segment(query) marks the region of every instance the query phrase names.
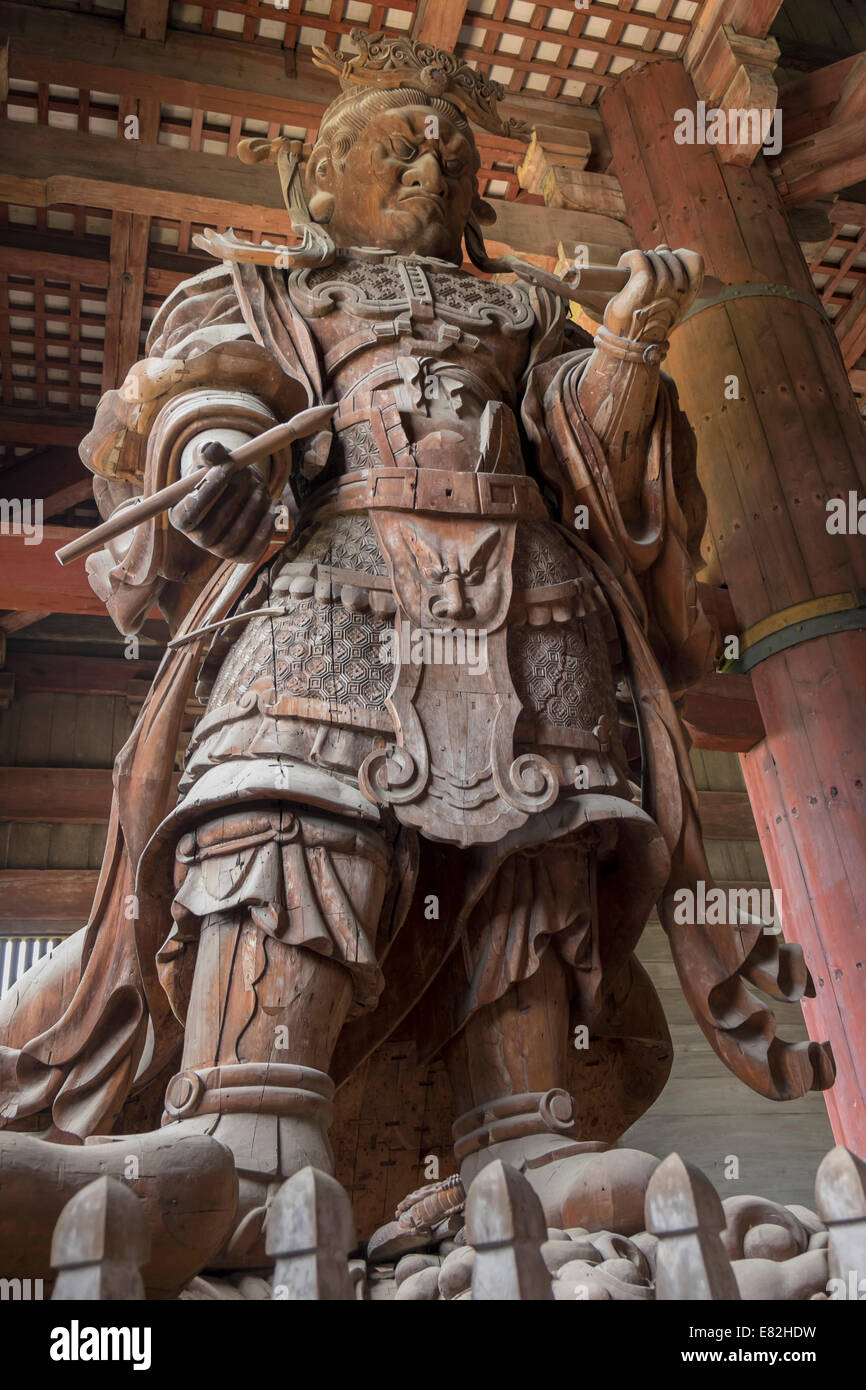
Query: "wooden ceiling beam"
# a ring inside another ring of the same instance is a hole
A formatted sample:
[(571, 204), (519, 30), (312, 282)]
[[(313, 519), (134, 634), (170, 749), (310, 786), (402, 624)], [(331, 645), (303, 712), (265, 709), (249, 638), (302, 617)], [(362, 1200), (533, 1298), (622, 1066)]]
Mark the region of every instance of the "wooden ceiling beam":
[(19, 922), (34, 935), (44, 927), (49, 931), (72, 930), (84, 923), (89, 915), (99, 871), (93, 869), (2, 869), (0, 873), (0, 933), (14, 936)]
[(48, 520), (80, 502), (92, 497), (92, 476), (80, 460), (75, 450), (67, 447), (49, 449), (44, 453), (23, 459), (0, 471), (0, 491), (6, 499), (41, 499), (43, 503), (43, 520)]
[(847, 113), (854, 115), (863, 108), (864, 66), (865, 54), (856, 54), (830, 64), (789, 83), (779, 90), (779, 103), (783, 120), (783, 137), (786, 145), (790, 145), (824, 128), (836, 120), (847, 119)]
[(816, 133), (785, 148), (779, 156), (768, 160), (770, 171), (777, 183), (781, 196), (787, 207), (798, 207), (826, 195), (840, 192), (866, 178), (866, 148), (863, 143), (864, 123), (862, 117), (855, 117), (836, 124), (831, 124)]
[(866, 114), (866, 53), (860, 53), (855, 57), (851, 67), (841, 85), (838, 100), (831, 114), (831, 122), (846, 121)]
[(861, 285), (846, 309), (841, 310), (834, 322), (834, 326), (845, 363), (848, 368), (853, 387), (854, 370), (862, 357), (866, 352), (866, 293)]
[[(58, 824), (103, 824), (109, 819), (113, 786), (113, 769), (41, 767), (0, 767), (0, 822)], [(710, 814), (727, 816), (732, 824), (743, 811), (742, 806), (723, 807)], [(175, 772), (172, 785), (175, 791), (180, 774)], [(748, 810), (747, 797), (742, 793), (742, 797)]]
[[(0, 767), (0, 821), (19, 823), (42, 823), (97, 824), (107, 822), (111, 803), (113, 774), (110, 768), (100, 769), (40, 767)], [(699, 809), (705, 837), (712, 839), (752, 840), (759, 838), (746, 792), (700, 790)], [(174, 774), (175, 786), (180, 774)]]
[(106, 822), (109, 814), (112, 790), (112, 769), (63, 768), (49, 767), (37, 768), (16, 766), (0, 768), (0, 821), (20, 823), (48, 823), (97, 824)]
[(0, 271), (6, 274), (31, 277), (37, 274), (47, 279), (65, 283), (76, 282), (84, 285), (103, 288), (108, 284), (108, 263), (98, 255), (86, 258), (81, 256), (51, 251), (41, 251), (16, 245), (0, 244)]
[(694, 747), (704, 750), (736, 752), (747, 752), (765, 737), (765, 729), (755, 697), (749, 675), (711, 673), (690, 689), (684, 697), (682, 715)]
[(784, 0), (706, 0), (692, 26), (691, 34), (684, 55), (685, 66), (689, 72), (704, 55), (707, 48), (725, 24), (744, 37), (765, 39)]
[(5, 498), (46, 498), (63, 490), (77, 481), (85, 470), (74, 448), (68, 447), (52, 447), (38, 453), (16, 461), (0, 471), (0, 491)]
[[(105, 288), (108, 283), (110, 256), (110, 240), (93, 236), (77, 237), (61, 232), (38, 233), (27, 227), (8, 225), (0, 229), (0, 271), (31, 276), (35, 273), (60, 280), (77, 282), (84, 285)], [(184, 278), (197, 273), (210, 263), (203, 253), (182, 253), (166, 248), (151, 245), (148, 252), (146, 293), (160, 293), (159, 283), (164, 282), (172, 288)]]
[(77, 447), (92, 425), (93, 411), (71, 412), (57, 408), (55, 419), (44, 411), (14, 407), (0, 407), (0, 436), (7, 445), (52, 445)]
[(787, 205), (796, 208), (821, 197), (834, 194), (866, 178), (866, 155), (863, 137), (863, 114), (866, 109), (866, 53), (859, 53), (789, 84), (780, 94), (784, 145), (780, 155), (767, 162)]
[[(0, 629), (7, 636), (33, 625), (46, 617), (45, 612), (9, 611), (0, 613)], [(8, 687), (0, 693), (0, 705), (5, 708), (9, 699)], [(4, 663), (3, 669), (0, 673), (0, 680), (8, 681), (13, 680)]]
[(20, 535), (5, 535), (0, 538), (0, 608), (33, 612), (52, 612), (105, 615), (104, 605), (90, 587), (83, 562), (62, 568), (55, 558), (56, 549), (85, 533), (81, 528), (45, 525), (39, 544), (25, 543), (31, 538)]
[[(290, 233), (278, 182), (271, 169), (231, 162), (222, 156), (114, 140), (85, 133), (5, 122), (0, 135), (0, 199), (41, 208), (61, 203), (111, 208), (123, 212), (162, 216), (210, 225), (252, 230), (285, 239)], [(588, 244), (612, 264), (633, 243), (626, 227), (609, 217), (569, 210), (549, 209), (541, 219), (532, 207), (498, 199), (496, 206), (497, 222), (490, 230), (489, 237), (516, 250), (555, 257), (560, 241)]]
[(67, 204), (112, 208), (116, 211), (151, 216), (157, 211), (171, 219), (257, 230), (284, 237), (288, 231), (288, 220), (277, 180), (268, 176), (272, 170), (229, 163), (225, 157), (109, 139), (80, 132), (6, 123), (0, 133), (0, 199), (40, 207)]
[(159, 663), (155, 660), (141, 659), (133, 661), (122, 657), (106, 657), (31, 653), (24, 651), (8, 651), (3, 671), (13, 676), (16, 694), (46, 692), (64, 694), (78, 694), (126, 697), (137, 692), (130, 690), (130, 682), (153, 679)]

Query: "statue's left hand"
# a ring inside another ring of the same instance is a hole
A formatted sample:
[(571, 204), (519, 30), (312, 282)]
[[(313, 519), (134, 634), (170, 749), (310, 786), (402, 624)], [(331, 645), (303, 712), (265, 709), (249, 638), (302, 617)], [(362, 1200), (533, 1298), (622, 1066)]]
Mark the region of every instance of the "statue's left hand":
[(674, 251), (663, 245), (652, 251), (628, 251), (621, 256), (619, 265), (630, 270), (630, 277), (624, 288), (608, 303), (604, 317), (604, 328), (617, 336), (648, 344), (662, 343), (692, 305), (698, 294), (703, 276), (703, 259), (698, 253), (683, 249)]
[[(232, 464), (215, 461), (201, 453), (202, 444), (212, 439), (202, 434), (193, 444), (187, 465), (191, 470), (205, 463), (210, 465), (208, 474), (198, 486), (168, 512), (170, 523), (197, 545), (222, 559), (248, 561), (259, 557), (273, 529), (271, 501), (263, 481), (253, 466), (236, 471)], [(248, 437), (237, 432), (222, 431), (223, 439), (234, 446), (237, 441), (229, 438), (229, 432), (243, 439)]]

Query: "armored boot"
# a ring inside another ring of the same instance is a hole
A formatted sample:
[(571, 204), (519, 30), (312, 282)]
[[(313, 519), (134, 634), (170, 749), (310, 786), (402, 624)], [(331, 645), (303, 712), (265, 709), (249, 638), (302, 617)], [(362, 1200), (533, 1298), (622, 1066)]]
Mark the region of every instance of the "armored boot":
[(647, 1183), (660, 1160), (646, 1153), (580, 1140), (574, 1116), (574, 1101), (567, 1091), (556, 1088), (547, 1091), (504, 1096), (478, 1106), (462, 1115), (453, 1126), (454, 1149), (465, 1191), (482, 1168), (498, 1158), (524, 1175), (540, 1198), (548, 1228), (604, 1230), (627, 1236), (644, 1229), (644, 1199)]
[(562, 1084), (568, 1074), (568, 1049), (570, 1041), (569, 976), (560, 957), (548, 949), (535, 973), (511, 986), (499, 999), (476, 1012), (445, 1054), (456, 1102), (467, 1107), (454, 1125), (455, 1153), (465, 1191), (483, 1166), (498, 1158), (522, 1172), (541, 1199), (548, 1227), (614, 1231), (625, 1236), (644, 1229), (643, 1203), (645, 1187), (658, 1162), (653, 1156), (582, 1138), (572, 1095)]

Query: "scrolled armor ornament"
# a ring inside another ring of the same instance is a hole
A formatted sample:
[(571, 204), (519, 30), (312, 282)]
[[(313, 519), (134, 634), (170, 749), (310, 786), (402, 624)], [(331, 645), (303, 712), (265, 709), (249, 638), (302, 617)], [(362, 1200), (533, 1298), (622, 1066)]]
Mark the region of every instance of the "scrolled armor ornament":
[[(780, 1000), (813, 990), (801, 953), (744, 919), (737, 929), (675, 922), (674, 893), (709, 878), (677, 697), (711, 667), (717, 639), (701, 610), (695, 576), (705, 515), (691, 432), (660, 365), (667, 339), (700, 290), (701, 258), (665, 247), (626, 254), (627, 284), (610, 299), (595, 342), (568, 319), (569, 286), (513, 257), (488, 259), (478, 224), (494, 214), (477, 195), (478, 158), (470, 122), (501, 132), (497, 86), (430, 46), (357, 33), (358, 57), (318, 53), (343, 83), (311, 150), (283, 140), (245, 152), (276, 159), (297, 244), (279, 249), (206, 233), (215, 265), (178, 287), (154, 318), (144, 359), (101, 401), (82, 451), (104, 517), (209, 463), (194, 492), (89, 558), (89, 578), (122, 633), (134, 633), (158, 602), (173, 640), (116, 766), (107, 849), (89, 924), (31, 970), (0, 1004), (0, 1142), (5, 1162), (62, 1183), (67, 1145), (90, 1141), (79, 1164), (122, 1176), (123, 1147), (108, 1138), (134, 1128), (143, 1156), (175, 1140), (200, 1162), (209, 1142), (232, 1153), (240, 1194), (232, 1234), (210, 1252), (210, 1264), (261, 1265), (266, 1204), (279, 1182), (307, 1165), (332, 1170), (328, 1128), (343, 1082), (395, 1034), (448, 1065), (463, 1183), (494, 1157), (525, 1169), (555, 1227), (584, 1181), (645, 1184), (647, 1164), (597, 1161), (662, 1090), (672, 1055), (663, 1010), (633, 950), (657, 902), (682, 986), (699, 1025), (722, 1060), (760, 1094), (781, 1100), (832, 1084), (833, 1064), (825, 1045), (786, 1045), (750, 983)], [(240, 470), (224, 461), (239, 444), (321, 403), (334, 407), (328, 427)], [(423, 662), (381, 652), (398, 631), (453, 637), (482, 632), (484, 657)], [(174, 792), (173, 755), (193, 691), (202, 706)], [(461, 268), (463, 240), (475, 266), (518, 276), (494, 283)], [(274, 550), (274, 512), (293, 517), (291, 539)], [(162, 1126), (148, 1129), (146, 1099), (165, 1101)], [(576, 1027), (588, 1031), (589, 1049), (570, 1046)]]

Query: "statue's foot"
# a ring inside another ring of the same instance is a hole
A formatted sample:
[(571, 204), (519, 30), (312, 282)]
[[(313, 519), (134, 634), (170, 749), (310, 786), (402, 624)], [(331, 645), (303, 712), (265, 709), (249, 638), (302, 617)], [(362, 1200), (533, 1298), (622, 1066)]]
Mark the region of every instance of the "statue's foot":
[(237, 1205), (234, 1219), (224, 1241), (208, 1260), (208, 1269), (261, 1269), (271, 1263), (265, 1251), (265, 1224), (271, 1201), (287, 1178), (309, 1165), (333, 1176), (333, 1155), (325, 1133), (318, 1125), (301, 1117), (248, 1113), (230, 1114), (199, 1116), (166, 1124), (160, 1132), (166, 1139), (194, 1133), (217, 1141), (232, 1154), (237, 1181)]
[(50, 1259), (51, 1241), (56, 1221), (69, 1198), (95, 1179), (106, 1175), (126, 1182), (146, 1207), (151, 1234), (151, 1258), (141, 1273), (148, 1298), (173, 1298), (219, 1251), (235, 1227), (239, 1188), (231, 1151), (213, 1138), (178, 1124), (172, 1134), (164, 1130), (144, 1134), (97, 1137), (81, 1145), (56, 1144), (24, 1133), (0, 1133), (0, 1267), (8, 1277), (53, 1279)]
[(522, 1172), (540, 1198), (548, 1228), (604, 1230), (628, 1237), (644, 1229), (644, 1199), (648, 1182), (659, 1161), (655, 1156), (629, 1149), (618, 1149), (596, 1142), (583, 1142), (577, 1137), (571, 1098), (566, 1092), (558, 1090), (519, 1097), (506, 1097), (475, 1109), (455, 1123), (455, 1155), (460, 1161), (460, 1175), (467, 1191), (477, 1173), (496, 1158)]
[(174, 1076), (167, 1087), (163, 1135), (194, 1133), (210, 1136), (231, 1151), (239, 1185), (236, 1217), (226, 1241), (208, 1262), (211, 1269), (261, 1268), (270, 1263), (265, 1250), (265, 1222), (270, 1202), (284, 1181), (309, 1166), (333, 1176), (335, 1159), (326, 1133), (332, 1117), (333, 1084), (324, 1072), (298, 1065), (245, 1063), (186, 1070)]

